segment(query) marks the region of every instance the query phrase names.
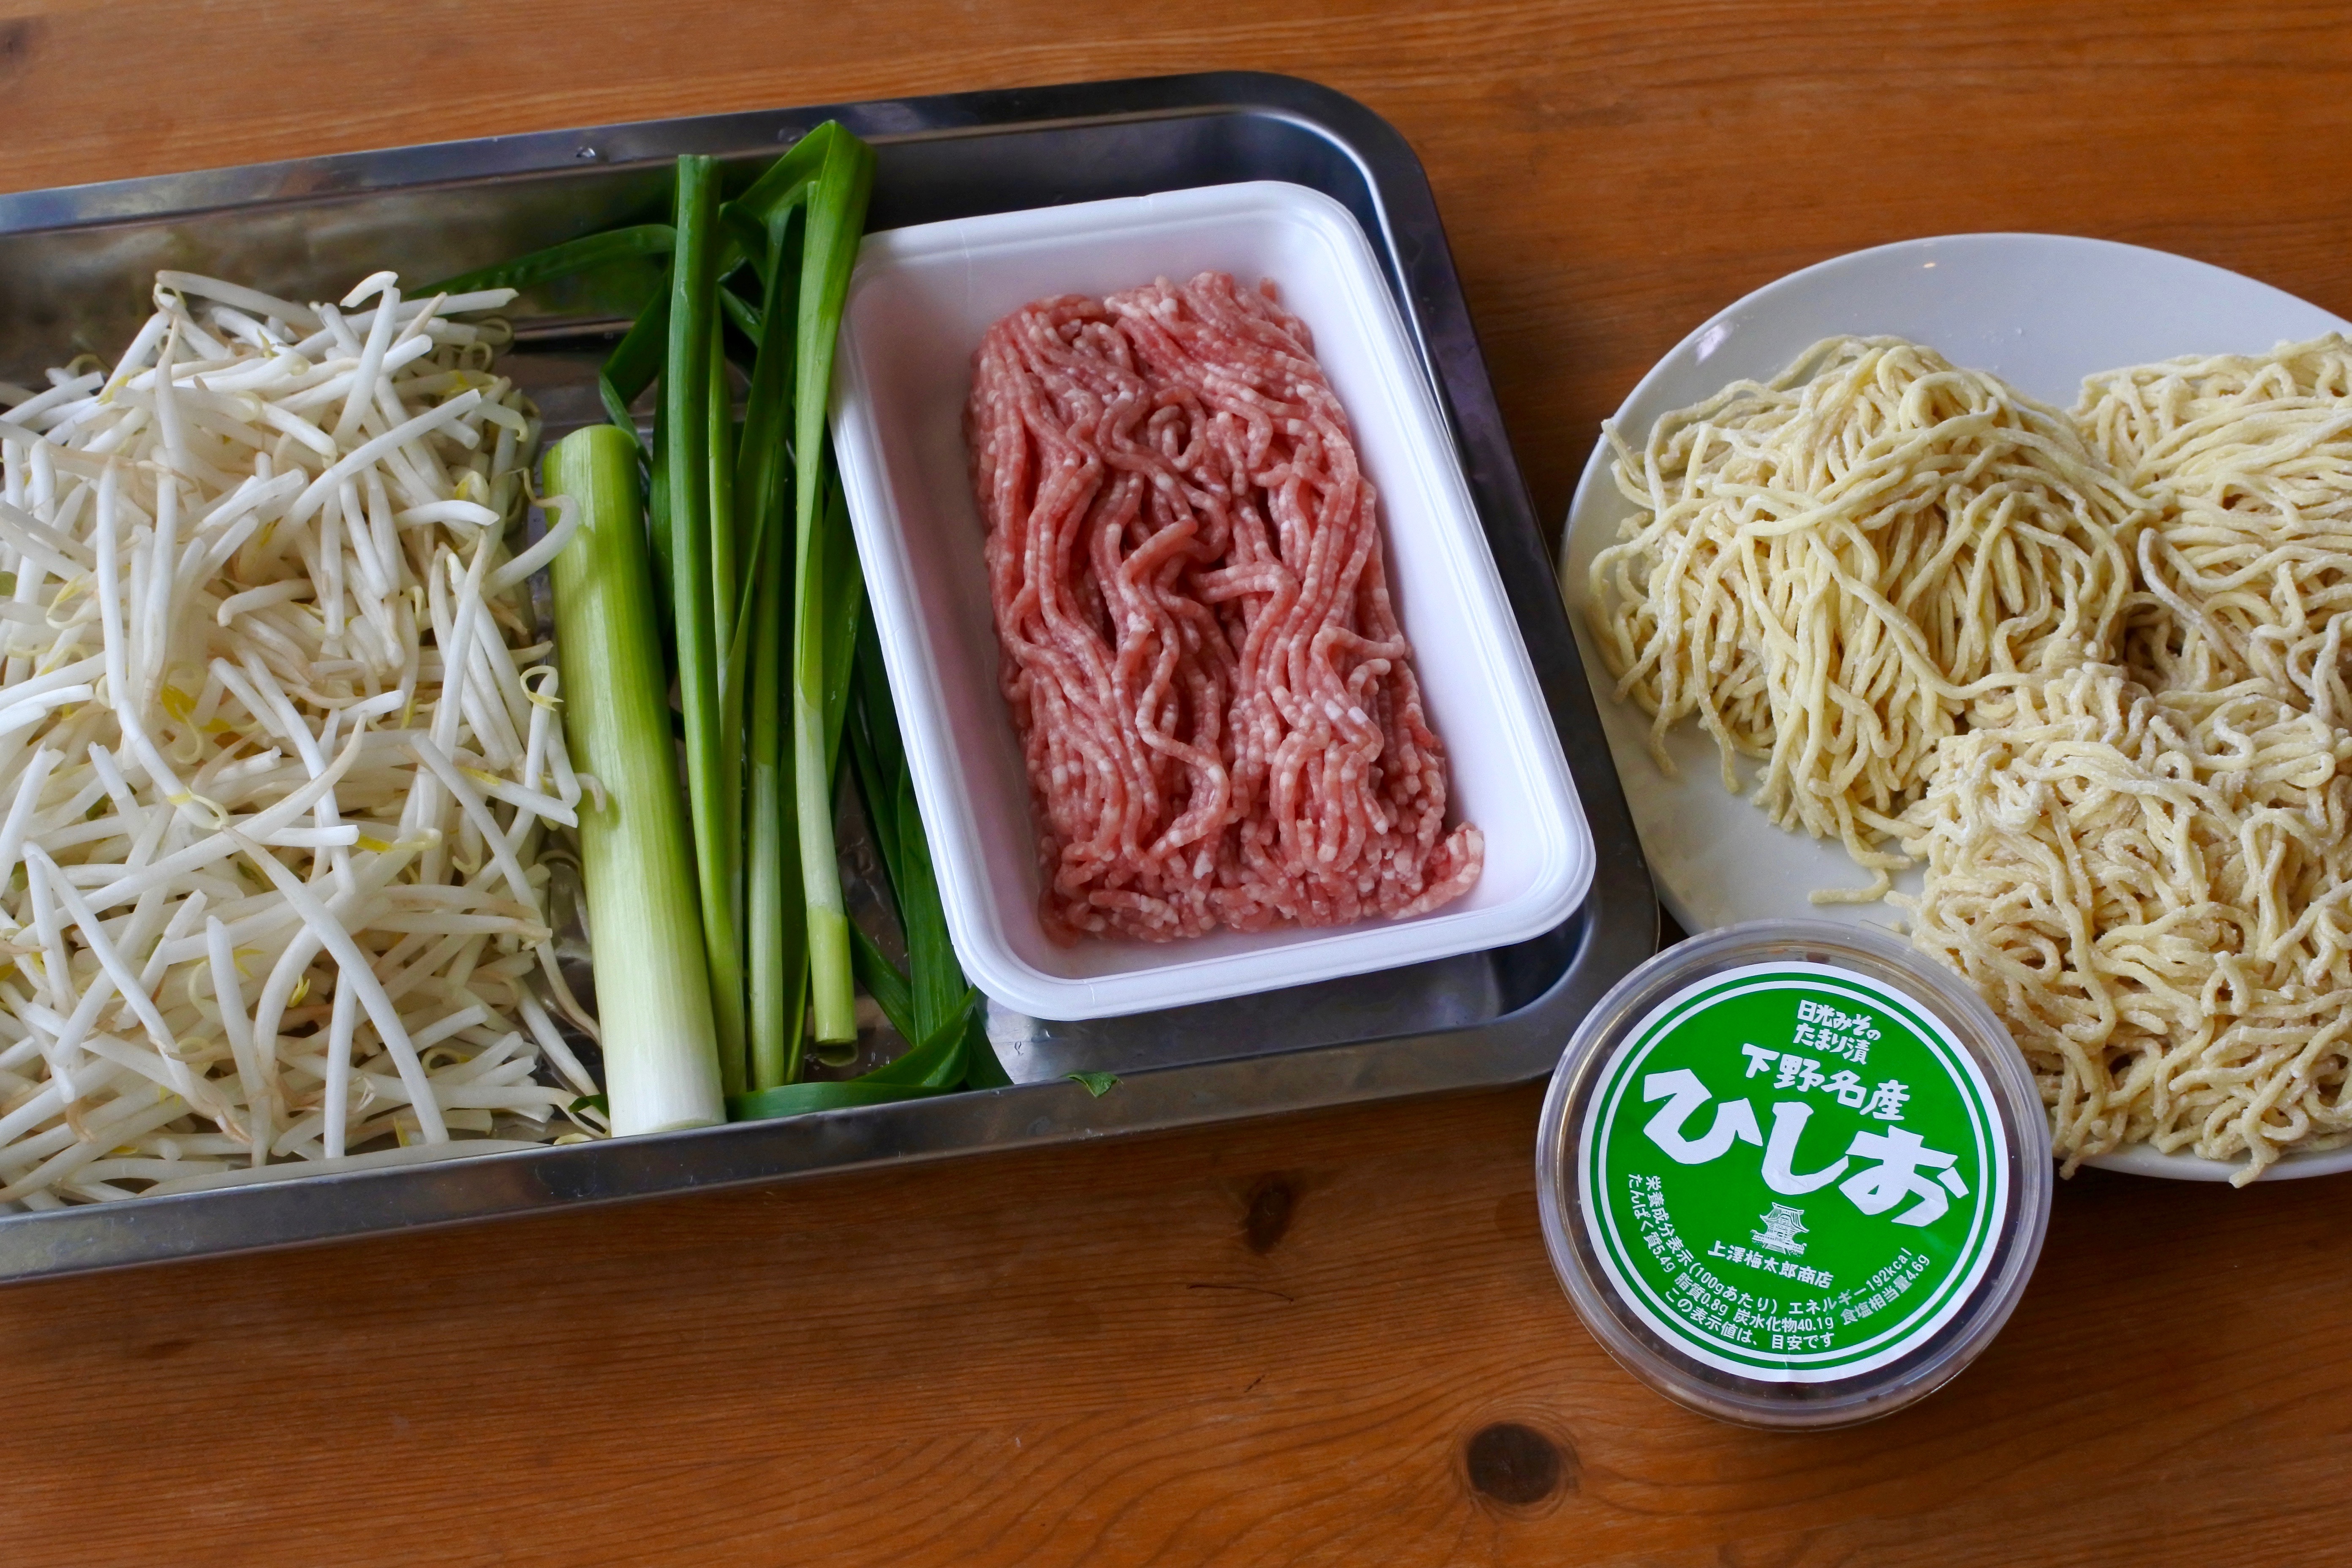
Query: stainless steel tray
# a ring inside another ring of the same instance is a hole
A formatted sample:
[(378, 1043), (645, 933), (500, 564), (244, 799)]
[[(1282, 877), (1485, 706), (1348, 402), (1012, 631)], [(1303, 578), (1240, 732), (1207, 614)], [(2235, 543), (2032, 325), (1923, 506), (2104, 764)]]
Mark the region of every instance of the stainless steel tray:
[[(660, 209), (669, 159), (692, 151), (754, 163), (827, 118), (838, 118), (878, 149), (874, 227), (1249, 179), (1285, 179), (1320, 189), (1348, 205), (1372, 240), (1450, 417), (1478, 506), (1591, 823), (1599, 863), (1587, 904), (1553, 932), (1508, 949), (1220, 1004), (1080, 1025), (992, 1016), (992, 1032), (1015, 1083), (1008, 1089), (771, 1121), (0, 1218), (0, 1279), (23, 1279), (814, 1173), (1532, 1079), (1549, 1071), (1584, 1011), (1656, 945), (1657, 906), (1553, 582), (1541, 534), (1510, 452), (1428, 184), (1402, 136), (1355, 100), (1296, 78), (1221, 73), (804, 108), (498, 138), (0, 196), (0, 378), (33, 374), (81, 350), (116, 352), (142, 317), (153, 269), (200, 268), (307, 299), (335, 296), (360, 274), (389, 264), (413, 279), (443, 276)], [(557, 424), (593, 416), (586, 374), (603, 321), (573, 300), (567, 313), (520, 321), (516, 372)], [(1063, 1074), (1111, 1071), (1120, 1081), (1098, 1099)]]

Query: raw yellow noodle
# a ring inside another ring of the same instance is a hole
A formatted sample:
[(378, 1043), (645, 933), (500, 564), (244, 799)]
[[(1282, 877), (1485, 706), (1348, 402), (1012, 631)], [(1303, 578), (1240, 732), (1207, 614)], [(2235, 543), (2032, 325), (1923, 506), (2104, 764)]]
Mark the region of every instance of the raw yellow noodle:
[(2286, 702), (2259, 679), (2211, 692), (2152, 693), (2115, 666), (2086, 666), (2022, 693), (2008, 724), (1955, 736), (1940, 745), (1927, 795), (1912, 811), (1908, 847), (1927, 859), (1925, 891), (1912, 910), (1913, 941), (1966, 975), (2000, 1014), (2034, 1067), (2053, 1112), (2054, 1146), (2067, 1164), (2132, 1142), (2244, 1163), (2236, 1180), (2251, 1180), (2287, 1148), (2328, 1149), (2352, 1139), (2352, 735)]
[(1692, 713), (1717, 743), (1726, 787), (1735, 789), (1734, 753), (1763, 758), (1753, 797), (1776, 824), (1837, 839), (1874, 880), (1865, 889), (1814, 895), (1817, 901), (1876, 900), (1908, 858), (1887, 848), (1937, 743), (1966, 724), (2000, 722), (2019, 686), (2105, 648), (2130, 584), (2129, 560), (2117, 536), (2136, 521), (2140, 503), (2086, 447), (2065, 416), (2024, 398), (1990, 375), (1957, 369), (1931, 350), (1892, 338), (1842, 338), (1817, 343), (1771, 383), (1738, 382), (1705, 403), (1662, 418), (1638, 451), (1610, 426), (1618, 487), (1639, 509), (1590, 566), (1589, 619), (1618, 689), (1653, 714), (1652, 752), (1669, 773), (1664, 734)]
[(2258, 676), (2283, 700), (2337, 724), (2352, 724), (2352, 693), (2347, 693), (2347, 629), (2352, 629), (2352, 342), (2331, 335), (2262, 355), (2183, 359), (2090, 377), (2074, 415), (2110, 466), (2158, 505), (2158, 524), (2138, 538), (2138, 565), (2145, 594), (2129, 614), (2125, 659), (2158, 687), (2207, 689)]
[(1896, 339), (1827, 341), (1769, 384), (1742, 383), (1660, 422), (1638, 452), (1611, 430), (1618, 487), (1640, 509), (1591, 565), (1588, 614), (1620, 693), (1649, 710), (1659, 765), (1666, 729), (1693, 714), (1716, 740), (1729, 788), (1735, 752), (1763, 758), (1754, 797), (1777, 823), (1842, 841), (1879, 894), (1909, 856), (1925, 861), (1924, 892), (1906, 905), (1915, 942), (1969, 977), (2003, 1018), (2037, 1071), (2068, 1164), (2133, 1143), (2241, 1163), (2242, 1184), (2287, 1152), (2352, 1143), (2352, 343), (2336, 335), (2261, 355), (2182, 360), (2093, 376), (2070, 417)]

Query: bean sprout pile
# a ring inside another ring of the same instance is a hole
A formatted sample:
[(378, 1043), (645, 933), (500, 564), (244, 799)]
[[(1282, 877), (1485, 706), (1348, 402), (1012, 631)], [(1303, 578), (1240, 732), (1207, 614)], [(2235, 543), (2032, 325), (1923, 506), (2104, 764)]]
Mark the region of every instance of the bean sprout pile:
[(554, 964), (541, 842), (594, 786), (568, 765), (548, 647), (534, 640), (522, 586), (568, 537), (562, 519), (518, 555), (507, 537), (523, 510), (538, 419), (518, 389), (490, 370), (504, 325), (458, 318), (507, 304), (509, 290), (404, 300), (391, 272), (370, 277), (336, 305), (304, 306), (213, 279), (160, 272), (153, 313), (117, 364), (52, 370), (47, 389), (0, 388), (0, 1209), (41, 1208), (529, 1145), (599, 1129), (593, 1111), (569, 1110), (597, 1088), (557, 1029), (551, 1009), (589, 1028)]

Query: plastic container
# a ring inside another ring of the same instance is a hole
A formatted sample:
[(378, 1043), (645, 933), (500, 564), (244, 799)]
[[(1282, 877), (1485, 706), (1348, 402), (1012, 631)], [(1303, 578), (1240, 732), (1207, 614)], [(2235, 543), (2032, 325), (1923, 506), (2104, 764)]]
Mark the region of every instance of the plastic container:
[(1622, 1365), (1672, 1400), (1723, 1420), (1766, 1428), (1830, 1428), (1883, 1416), (1921, 1398), (1966, 1368), (2007, 1321), (2039, 1257), (2053, 1182), (2047, 1121), (2029, 1069), (1989, 1006), (1930, 960), (1876, 932), (1822, 922), (1773, 921), (1734, 925), (1676, 945), (1625, 977), (1588, 1016), (1565, 1052), (1541, 1115), (1537, 1163), (1544, 1231), (1556, 1269), (1586, 1325)]
[[(1000, 1005), (1037, 1018), (1082, 1020), (1201, 1002), (1506, 945), (1557, 927), (1582, 900), (1593, 873), (1592, 838), (1428, 377), (1364, 234), (1339, 202), (1299, 184), (1253, 182), (928, 224), (878, 233), (865, 240), (842, 326), (832, 423), (845, 488), (956, 952), (975, 984)], [(1041, 929), (1035, 832), (1021, 749), (997, 684), (999, 659), (961, 422), (975, 348), (990, 324), (1032, 299), (1069, 292), (1095, 295), (1213, 268), (1277, 282), (1286, 305), (1307, 321), (1381, 497), (1391, 584), (1414, 656), (1429, 719), (1447, 747), (1454, 811), (1484, 830), (1487, 858), (1480, 884), (1454, 905), (1411, 921), (1254, 934), (1224, 932), (1165, 944), (1097, 940), (1059, 947)]]

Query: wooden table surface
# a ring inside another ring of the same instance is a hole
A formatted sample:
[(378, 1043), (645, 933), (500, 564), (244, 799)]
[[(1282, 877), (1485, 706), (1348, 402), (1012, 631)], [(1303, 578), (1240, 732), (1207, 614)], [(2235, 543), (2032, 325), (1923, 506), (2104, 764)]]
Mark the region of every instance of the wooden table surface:
[[(2042, 1264), (2012, 1324), (1974, 1369), (1919, 1408), (1825, 1437), (1760, 1436), (1688, 1415), (1642, 1389), (1594, 1346), (1555, 1286), (1539, 1239), (1529, 1156), (1538, 1091), (1525, 1089), (0, 1290), (0, 1563), (10, 1564), (1259, 1563), (1998, 1564), (2344, 1562), (2352, 1552), (2352, 1211), (2342, 1179), (2219, 1190), (2087, 1173), (2062, 1185)], [(0, 0), (0, 188), (16, 189), (382, 145), (687, 113), (1220, 67), (1312, 76), (1387, 115), (1425, 160), (1538, 511), (1561, 516), (1600, 417), (1692, 323), (1779, 273), (1861, 246), (1936, 232), (2036, 228), (2140, 241), (2245, 271), (2352, 316), (2352, 21), (2342, 5), (2263, 1), (1804, 5), (1790, 0), (1444, 0), (1431, 5), (1198, 0), (1163, 8), (981, 0), (731, 7), (677, 0), (302, 5), (248, 0)]]

